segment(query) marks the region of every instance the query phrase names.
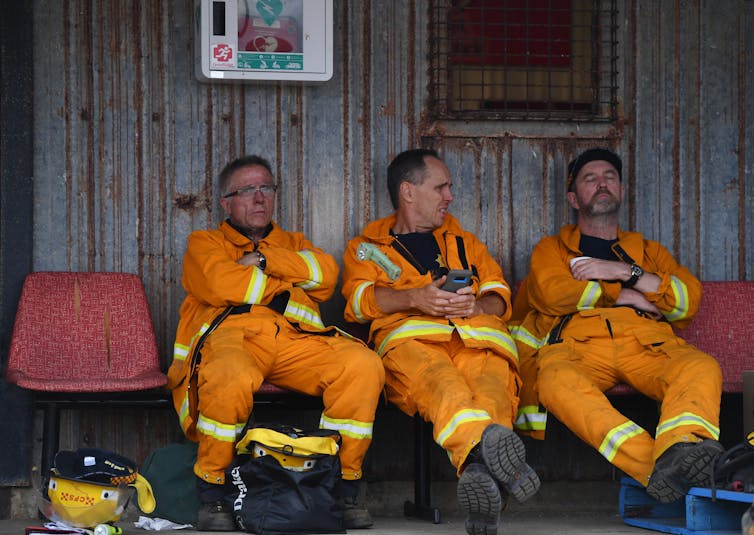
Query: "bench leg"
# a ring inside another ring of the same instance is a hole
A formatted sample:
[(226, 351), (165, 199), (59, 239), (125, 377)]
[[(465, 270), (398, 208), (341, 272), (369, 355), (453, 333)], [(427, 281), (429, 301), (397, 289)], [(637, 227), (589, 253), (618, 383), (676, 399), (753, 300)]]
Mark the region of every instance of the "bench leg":
[(405, 501), (404, 506), (404, 512), (405, 516), (431, 521), (436, 524), (441, 523), (440, 510), (430, 505), (430, 448), (432, 441), (432, 429), (430, 424), (426, 422), (418, 414), (414, 416), (415, 437), (414, 458), (414, 501)]
[(58, 450), (59, 444), (60, 423), (59, 418), (60, 409), (56, 403), (51, 402), (44, 405), (42, 456), (40, 473), (43, 483), (45, 482), (53, 465), (54, 457)]

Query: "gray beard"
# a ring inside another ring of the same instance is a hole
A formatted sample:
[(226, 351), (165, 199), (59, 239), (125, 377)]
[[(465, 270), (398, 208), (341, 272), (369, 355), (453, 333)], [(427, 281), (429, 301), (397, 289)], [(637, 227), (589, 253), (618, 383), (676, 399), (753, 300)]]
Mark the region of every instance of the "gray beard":
[(620, 203), (616, 198), (612, 197), (597, 201), (584, 206), (581, 210), (584, 216), (591, 217), (610, 215), (616, 214), (620, 207)]

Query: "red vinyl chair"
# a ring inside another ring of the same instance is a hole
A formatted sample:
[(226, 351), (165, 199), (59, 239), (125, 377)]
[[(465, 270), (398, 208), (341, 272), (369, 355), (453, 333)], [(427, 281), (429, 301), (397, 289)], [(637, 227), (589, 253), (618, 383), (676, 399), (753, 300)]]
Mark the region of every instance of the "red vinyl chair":
[(44, 407), (44, 422), (42, 456), (42, 475), (46, 477), (59, 444), (59, 408), (77, 404), (138, 404), (138, 400), (167, 402), (163, 388), (167, 380), (161, 369), (152, 320), (141, 279), (135, 274), (108, 272), (36, 272), (28, 275), (24, 282), (14, 324), (6, 373), (7, 381), (34, 392), (35, 405)]

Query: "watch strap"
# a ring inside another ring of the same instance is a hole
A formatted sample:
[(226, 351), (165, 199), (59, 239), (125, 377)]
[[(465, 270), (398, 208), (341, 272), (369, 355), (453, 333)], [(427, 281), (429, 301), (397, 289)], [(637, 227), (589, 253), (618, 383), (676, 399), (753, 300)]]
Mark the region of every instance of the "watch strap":
[(633, 263), (630, 266), (631, 271), (631, 275), (629, 279), (623, 282), (622, 285), (625, 288), (633, 288), (643, 274), (643, 270), (637, 264)]

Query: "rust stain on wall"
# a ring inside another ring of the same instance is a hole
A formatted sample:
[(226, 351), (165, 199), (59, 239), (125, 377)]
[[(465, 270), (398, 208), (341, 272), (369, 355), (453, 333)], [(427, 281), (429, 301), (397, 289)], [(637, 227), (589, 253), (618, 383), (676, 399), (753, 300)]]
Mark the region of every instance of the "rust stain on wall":
[(175, 196), (173, 200), (173, 204), (177, 209), (183, 210), (192, 211), (202, 207), (203, 204), (206, 204), (206, 200), (199, 196), (191, 194), (187, 194)]
[[(361, 166), (363, 180), (372, 177), (372, 145), (371, 112), (372, 99), (371, 90), (371, 76), (372, 34), (371, 27), (372, 23), (369, 16), (365, 16), (361, 29), (363, 44), (363, 49), (360, 57), (363, 70), (363, 75), (360, 87), (362, 96), (361, 107), (359, 113), (359, 121), (362, 131), (362, 147), (363, 161)], [(372, 0), (366, 0), (360, 4), (364, 13), (372, 13)], [(364, 204), (371, 200), (364, 188), (365, 194), (362, 200)], [(367, 222), (364, 218), (368, 212), (362, 216), (362, 223)]]

